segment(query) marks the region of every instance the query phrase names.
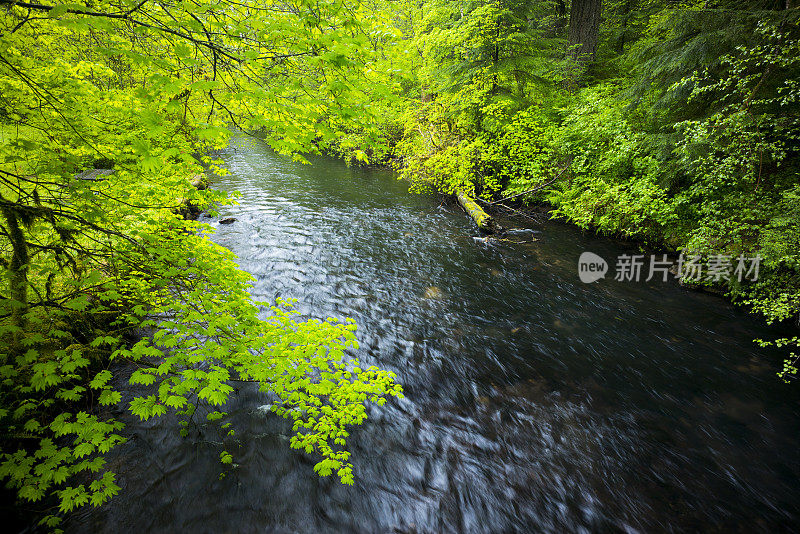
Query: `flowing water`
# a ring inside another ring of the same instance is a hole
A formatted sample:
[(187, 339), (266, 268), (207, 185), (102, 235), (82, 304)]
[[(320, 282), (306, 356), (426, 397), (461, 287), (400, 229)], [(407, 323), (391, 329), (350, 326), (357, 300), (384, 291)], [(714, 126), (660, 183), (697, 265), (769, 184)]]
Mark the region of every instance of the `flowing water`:
[(356, 482), (350, 488), (313, 474), (314, 459), (289, 449), (286, 423), (263, 409), (266, 399), (247, 388), (229, 406), (239, 442), (232, 448), (237, 466), (220, 479), (219, 447), (214, 436), (183, 440), (169, 421), (129, 422), (130, 440), (111, 457), (124, 491), (109, 504), (74, 518), (68, 530), (116, 532), (652, 532), (671, 531), (774, 532), (800, 526), (800, 443), (797, 387), (783, 385), (775, 375), (781, 357), (752, 343), (753, 338), (777, 335), (717, 297), (685, 290), (673, 282), (615, 282), (612, 278), (587, 286), (577, 279), (577, 258), (588, 249), (613, 262), (618, 254), (634, 250), (629, 244), (588, 236), (573, 227), (552, 222), (503, 222), (521, 229), (504, 242), (476, 241), (472, 223), (457, 209), (439, 207), (435, 198), (408, 194), (406, 185), (386, 171), (355, 169), (322, 157), (305, 166), (276, 155), (258, 141), (238, 136), (223, 154), (232, 172), (217, 187), (241, 191), (240, 205), (224, 209), (223, 217), (237, 217), (236, 223), (218, 227), (214, 240), (239, 254), (241, 266), (256, 277), (253, 293), (260, 299), (295, 297), (298, 309), (309, 317), (352, 317), (359, 323), (357, 359), (396, 372), (406, 397), (369, 410), (370, 419), (350, 436)]

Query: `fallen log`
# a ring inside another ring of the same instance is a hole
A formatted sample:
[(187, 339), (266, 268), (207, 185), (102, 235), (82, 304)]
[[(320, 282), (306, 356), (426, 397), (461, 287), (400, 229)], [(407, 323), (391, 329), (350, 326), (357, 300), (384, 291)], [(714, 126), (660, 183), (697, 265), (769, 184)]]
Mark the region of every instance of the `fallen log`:
[(462, 191), (458, 191), (456, 196), (459, 203), (466, 212), (475, 222), (481, 231), (488, 233), (501, 233), (502, 229), (491, 216), (486, 213), (475, 201)]

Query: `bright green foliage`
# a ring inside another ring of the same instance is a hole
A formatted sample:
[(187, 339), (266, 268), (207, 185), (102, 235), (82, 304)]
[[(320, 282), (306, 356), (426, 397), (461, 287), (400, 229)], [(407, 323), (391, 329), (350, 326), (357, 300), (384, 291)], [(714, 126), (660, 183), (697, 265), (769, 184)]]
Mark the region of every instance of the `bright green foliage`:
[[(383, 96), (375, 89), (372, 96), (382, 98), (370, 102), (378, 122), (376, 128), (366, 129), (351, 124), (342, 141), (323, 145), (326, 150), (355, 160), (381, 162), (392, 156), (403, 163), (399, 167), (404, 177), (411, 178), (419, 190), (438, 189), (448, 192), (463, 189), (488, 195), (504, 185), (494, 176), (503, 156), (492, 146), (497, 138), (505, 134), (508, 123), (515, 113), (540, 100), (553, 82), (559, 80), (566, 61), (550, 49), (563, 41), (544, 36), (548, 20), (546, 4), (493, 0), (474, 2), (408, 2), (376, 3), (372, 8), (396, 25), (381, 32), (374, 43), (380, 49), (382, 58), (367, 68), (366, 74), (393, 96)], [(362, 150), (359, 142), (377, 133), (383, 141), (377, 150)]]
[(614, 86), (599, 85), (581, 92), (551, 139), (552, 151), (558, 160), (570, 162), (570, 179), (561, 181), (546, 198), (557, 208), (555, 214), (563, 216), (585, 228), (595, 228), (603, 232), (621, 234), (627, 237), (655, 241), (664, 239), (666, 232), (676, 221), (677, 217), (664, 189), (658, 185), (661, 170), (658, 162), (643, 147), (643, 135), (634, 130), (624, 116), (624, 103), (616, 98)]
[(720, 255), (762, 257), (758, 282), (731, 279), (726, 285), (707, 280), (772, 323), (800, 317), (800, 163), (800, 47), (800, 10), (788, 3), (769, 0), (655, 1), (604, 0), (597, 60), (586, 68), (583, 87), (576, 87), (569, 73), (573, 67), (565, 46), (569, 3), (552, 2), (476, 1), (445, 2), (430, 0), (417, 4), (397, 3), (393, 12), (403, 38), (384, 47), (384, 55), (410, 72), (398, 81), (402, 105), (395, 100), (385, 108), (386, 140), (402, 177), (410, 179), (414, 191), (466, 192), (488, 202), (513, 195), (524, 202), (547, 202), (554, 208), (552, 213), (587, 229), (643, 241), (654, 247), (699, 254), (704, 258)]
[(727, 74), (712, 78), (708, 74), (698, 73), (682, 82), (693, 85), (692, 96), (698, 98), (713, 93), (721, 104), (718, 110), (705, 119), (677, 124), (686, 137), (679, 146), (682, 163), (694, 171), (692, 183), (680, 199), (693, 206), (699, 225), (691, 234), (686, 247), (698, 250), (718, 250), (734, 254), (757, 252), (765, 258), (766, 274), (754, 287), (737, 288), (735, 294), (745, 298), (771, 320), (788, 318), (800, 308), (800, 265), (798, 255), (800, 244), (800, 213), (797, 157), (800, 151), (800, 87), (794, 75), (800, 71), (800, 31), (789, 32), (786, 23), (776, 26), (761, 23), (756, 31), (762, 38), (758, 45), (739, 48), (736, 53), (721, 59)]
[[(349, 454), (336, 446), (344, 444), (347, 426), (361, 423), (366, 417), (365, 400), (382, 404), (386, 395), (400, 395), (400, 388), (393, 383), (392, 375), (373, 367), (361, 372), (346, 355), (346, 349), (356, 347), (353, 322), (341, 323), (335, 320), (297, 322), (284, 301), (272, 307), (267, 320), (259, 318), (259, 309), (250, 299), (247, 288), (250, 276), (235, 268), (233, 255), (202, 237), (184, 236), (181, 248), (168, 247), (160, 254), (191, 283), (178, 302), (173, 296), (175, 270), (169, 270), (157, 279), (151, 274), (134, 278), (122, 288), (150, 295), (153, 301), (143, 324), (159, 328), (152, 336), (115, 351), (111, 358), (138, 362), (138, 368), (130, 377), (130, 383), (149, 386), (154, 393), (137, 397), (130, 403), (131, 411), (144, 420), (192, 405), (224, 406), (234, 389), (229, 383), (232, 378), (259, 383), (264, 391), (276, 394), (282, 403), (274, 405), (275, 412), (294, 421), (292, 447), (323, 455), (325, 465), (333, 465), (344, 483), (353, 482)], [(210, 412), (209, 421), (222, 419), (223, 413)], [(196, 416), (193, 408), (188, 418)]]
[(555, 132), (552, 124), (538, 106), (532, 106), (515, 114), (508, 123), (504, 124), (495, 142), (490, 144), (486, 152), (485, 161), (495, 174), (499, 182), (507, 184), (506, 191), (513, 194), (528, 190), (540, 183), (542, 177), (549, 176), (553, 170), (550, 166), (554, 156), (552, 138)]
[[(248, 292), (250, 277), (237, 268), (232, 254), (206, 239), (211, 228), (183, 218), (190, 209), (213, 209), (233, 198), (191, 185), (200, 176), (225, 173), (217, 161), (201, 155), (227, 144), (228, 126), (257, 131), (282, 153), (296, 153), (338, 138), (343, 124), (367, 132), (375, 114), (363, 103), (375, 88), (363, 71), (375, 62), (369, 9), (354, 2), (329, 1), (286, 4), (263, 1), (155, 3), (101, 0), (83, 4), (0, 5), (0, 268), (5, 289), (0, 304), (0, 474), (25, 502), (51, 501), (59, 512), (42, 522), (55, 529), (60, 515), (83, 505), (100, 505), (120, 491), (103, 455), (124, 440), (123, 425), (110, 415), (132, 383), (137, 393), (124, 407), (144, 420), (173, 412), (184, 419), (177, 431), (186, 436), (201, 413), (232, 437), (221, 410), (234, 391), (235, 380), (253, 382), (278, 400), (274, 410), (295, 422), (292, 446), (317, 455), (319, 474), (336, 473), (344, 484), (354, 482), (345, 442), (348, 426), (366, 419), (365, 404), (401, 394), (391, 374), (373, 368), (361, 371), (347, 353), (356, 346), (352, 322), (299, 320), (285, 303), (254, 303)], [(94, 167), (113, 168), (113, 174), (78, 177), (79, 172)], [(232, 454), (222, 451), (221, 463), (233, 464)]]
[(531, 25), (530, 20), (544, 15), (544, 4), (492, 1), (488, 2), (445, 3), (431, 2), (420, 20), (413, 40), (407, 45), (419, 50), (423, 59), (418, 68), (419, 106), (409, 107), (404, 115), (404, 137), (396, 150), (403, 163), (401, 170), (404, 176), (411, 178), (420, 190), (432, 187), (448, 193), (460, 190), (488, 195), (500, 189), (508, 178), (508, 163), (503, 153), (509, 149), (507, 141), (503, 147), (493, 147), (502, 136), (509, 142), (515, 133), (507, 129), (515, 114), (542, 97), (551, 83), (557, 80), (564, 63), (546, 49), (557, 41), (543, 37), (542, 28)]
[[(791, 351), (784, 362), (783, 369), (777, 374), (783, 381), (788, 383), (791, 379), (796, 378), (798, 371), (798, 360), (800, 360), (800, 356), (797, 352)], [(800, 337), (795, 336), (790, 338), (782, 338), (770, 341), (758, 340), (754, 340), (761, 346), (792, 347), (796, 347), (800, 348)]]
[(491, 122), (492, 118), (481, 112), (482, 107), (490, 103), (506, 108), (518, 105), (528, 97), (528, 89), (538, 82), (547, 81), (554, 66), (547, 64), (541, 48), (547, 43), (528, 22), (529, 17), (542, 14), (541, 5), (509, 0), (480, 0), (463, 2), (433, 2), (428, 5), (424, 17), (420, 20), (414, 45), (421, 49), (424, 58), (418, 76), (425, 93), (435, 95), (452, 95), (445, 106), (449, 114), (459, 119), (460, 126), (480, 128), (483, 121)]
[[(125, 407), (144, 420), (173, 412), (182, 419), (177, 431), (186, 437), (198, 421), (216, 424), (229, 438), (235, 435), (222, 411), (238, 380), (255, 382), (276, 401), (272, 410), (293, 422), (291, 446), (318, 456), (315, 472), (354, 481), (346, 441), (349, 426), (365, 420), (365, 402), (381, 403), (401, 391), (388, 372), (360, 368), (347, 354), (355, 346), (354, 325), (346, 320), (300, 321), (286, 303), (253, 303), (248, 293), (249, 276), (237, 270), (232, 255), (201, 235), (211, 229), (182, 218), (190, 204), (204, 210), (233, 199), (191, 185), (198, 175), (221, 173), (220, 162), (194, 156), (225, 145), (229, 126), (257, 132), (281, 153), (325, 150), (358, 162), (394, 161), (417, 190), (464, 191), (488, 201), (519, 193), (524, 202), (550, 202), (555, 214), (587, 228), (701, 254), (762, 255), (761, 275), (757, 283), (732, 281), (725, 289), (771, 321), (797, 318), (800, 308), (800, 188), (798, 184), (800, 44), (799, 11), (773, 1), (605, 2), (599, 52), (580, 89), (568, 75), (574, 67), (566, 49), (565, 3), (544, 1), (487, 0), (399, 2), (340, 0), (181, 2), (142, 3), (128, 0), (21, 6), (0, 0), (0, 268), (8, 291), (0, 301), (0, 423), (4, 432), (0, 473), (28, 502), (52, 498), (61, 512), (104, 502), (119, 490), (102, 456), (125, 438), (122, 426), (109, 415), (130, 381), (139, 393)], [(79, 180), (77, 173), (93, 167), (113, 167), (114, 174)], [(795, 351), (781, 374), (786, 378), (797, 372)], [(223, 449), (219, 462), (232, 467), (236, 458)], [(797, 338), (763, 342), (792, 348)], [(59, 518), (44, 519), (52, 529)]]
[[(753, 45), (739, 47), (732, 53), (721, 58), (724, 75), (711, 76), (707, 71), (696, 73), (681, 83), (692, 87), (692, 98), (716, 97), (720, 104), (713, 114), (701, 120), (683, 122), (676, 126), (686, 135), (679, 152), (683, 164), (692, 169), (695, 177), (682, 200), (692, 205), (700, 223), (692, 232), (687, 244), (689, 249), (758, 254), (763, 257), (763, 274), (756, 284), (732, 287), (732, 294), (772, 321), (796, 317), (800, 307), (800, 168), (797, 159), (800, 154), (800, 89), (797, 76), (800, 71), (800, 34), (796, 20), (784, 20), (777, 23), (758, 23), (755, 33), (758, 39)], [(796, 354), (791, 353), (781, 374), (784, 379), (796, 374)], [(781, 339), (774, 343), (778, 346), (797, 345), (797, 339)]]

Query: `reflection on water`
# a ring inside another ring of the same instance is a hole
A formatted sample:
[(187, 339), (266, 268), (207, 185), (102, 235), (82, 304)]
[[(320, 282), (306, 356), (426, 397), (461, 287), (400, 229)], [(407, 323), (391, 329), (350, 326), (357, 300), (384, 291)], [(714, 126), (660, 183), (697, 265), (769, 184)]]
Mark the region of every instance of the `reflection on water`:
[[(786, 529), (798, 524), (798, 392), (774, 377), (780, 357), (751, 343), (755, 337), (774, 335), (716, 297), (686, 291), (671, 283), (579, 282), (576, 259), (585, 249), (611, 259), (631, 246), (589, 237), (572, 228), (551, 222), (529, 225), (506, 242), (476, 242), (470, 222), (460, 212), (439, 208), (433, 199), (410, 195), (388, 172), (347, 168), (334, 160), (319, 158), (307, 167), (275, 155), (258, 142), (240, 136), (224, 154), (233, 174), (217, 186), (242, 192), (241, 202), (221, 215), (238, 221), (218, 228), (214, 240), (238, 253), (242, 267), (257, 277), (253, 292), (257, 298), (297, 297), (299, 311), (312, 317), (350, 316), (359, 322), (360, 360), (395, 371), (407, 397), (370, 410), (370, 419), (350, 435), (357, 484), (349, 488), (313, 475), (314, 459), (289, 449), (286, 424), (264, 410), (265, 397), (244, 388), (230, 407), (240, 443), (233, 448), (238, 466), (221, 479), (218, 438), (211, 434), (184, 441), (166, 421), (129, 422), (133, 439), (114, 453), (123, 493), (106, 506), (85, 512), (69, 525), (72, 531), (330, 532), (691, 531), (747, 532)], [(517, 221), (504, 221), (504, 226), (525, 226)]]

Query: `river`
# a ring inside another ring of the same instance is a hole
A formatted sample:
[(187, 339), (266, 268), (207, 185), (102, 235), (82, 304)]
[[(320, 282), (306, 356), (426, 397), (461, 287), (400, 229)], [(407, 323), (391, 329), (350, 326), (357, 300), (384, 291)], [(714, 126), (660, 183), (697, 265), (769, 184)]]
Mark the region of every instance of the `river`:
[(297, 307), (306, 317), (351, 317), (359, 323), (357, 360), (396, 372), (406, 397), (369, 410), (370, 418), (348, 438), (357, 482), (349, 487), (313, 474), (314, 459), (289, 449), (286, 423), (263, 410), (265, 399), (252, 390), (242, 390), (229, 407), (240, 444), (232, 449), (237, 467), (220, 479), (219, 447), (212, 438), (184, 440), (167, 420), (128, 424), (129, 441), (110, 456), (123, 492), (105, 506), (80, 512), (68, 522), (68, 531), (152, 532), (772, 532), (800, 526), (800, 392), (776, 378), (781, 356), (756, 346), (751, 340), (778, 334), (716, 296), (689, 291), (672, 282), (615, 282), (612, 277), (590, 285), (578, 280), (577, 261), (582, 251), (591, 251), (609, 260), (636, 250), (632, 244), (591, 236), (573, 227), (550, 221), (500, 221), (520, 230), (501, 243), (476, 241), (473, 224), (457, 209), (439, 206), (434, 197), (414, 195), (388, 171), (347, 167), (338, 161), (317, 156), (306, 166), (275, 154), (259, 141), (240, 136), (222, 154), (232, 172), (215, 186), (242, 193), (239, 205), (226, 208), (220, 217), (236, 217), (236, 223), (219, 226), (213, 239), (239, 255), (241, 267), (256, 276), (253, 292), (258, 299), (297, 298)]

